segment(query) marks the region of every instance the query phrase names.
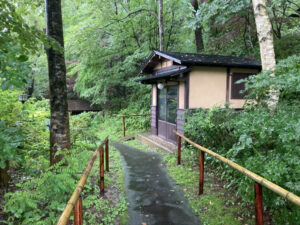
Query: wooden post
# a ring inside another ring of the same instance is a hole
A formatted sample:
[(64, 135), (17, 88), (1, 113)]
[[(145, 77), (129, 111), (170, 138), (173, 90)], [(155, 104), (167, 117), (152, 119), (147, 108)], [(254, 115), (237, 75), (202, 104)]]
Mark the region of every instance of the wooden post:
[(122, 116), (123, 130), (123, 135), (125, 138), (125, 118), (126, 117)]
[(74, 225), (83, 225), (83, 220), (82, 205), (82, 197), (80, 196), (74, 208)]
[(255, 209), (256, 221), (256, 225), (263, 225), (263, 206), (262, 189), (262, 185), (258, 183), (255, 182), (254, 186), (255, 192)]
[(204, 152), (202, 151), (200, 151), (200, 166), (199, 181), (199, 195), (203, 194), (204, 178)]
[(106, 171), (109, 172), (109, 141), (107, 138), (105, 145), (105, 152), (106, 166)]
[(177, 143), (178, 147), (177, 158), (177, 164), (180, 165), (181, 163), (181, 137), (179, 136), (177, 136)]
[(103, 147), (101, 147), (99, 156), (100, 158), (100, 164), (99, 162), (100, 166), (100, 195), (103, 196), (104, 194), (104, 151)]

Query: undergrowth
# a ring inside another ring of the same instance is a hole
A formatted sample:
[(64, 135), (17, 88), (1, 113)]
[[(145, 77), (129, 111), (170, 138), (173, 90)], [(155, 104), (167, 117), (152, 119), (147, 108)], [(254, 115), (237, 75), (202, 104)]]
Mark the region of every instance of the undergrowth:
[[(27, 139), (21, 152), (29, 153), (24, 157), (26, 161), (21, 167), (17, 164), (13, 164), (16, 170), (22, 170), (22, 177), (16, 185), (17, 190), (13, 192), (9, 192), (5, 194), (5, 199), (4, 212), (7, 216), (7, 219), (0, 222), (4, 224), (55, 224), (60, 216), (80, 178), (82, 173), (96, 148), (107, 134), (101, 131), (104, 122), (99, 119), (99, 115), (95, 113), (84, 113), (70, 117), (71, 125), (71, 135), (72, 145), (71, 150), (59, 152), (64, 155), (63, 160), (49, 168), (48, 151), (41, 151), (40, 154), (35, 150), (35, 146), (30, 147), (30, 141), (34, 144), (37, 138), (44, 140), (36, 145), (41, 147), (41, 143), (49, 145), (43, 138), (48, 138), (47, 123), (47, 114), (46, 112), (43, 120), (39, 117), (31, 117), (33, 121), (39, 118), (40, 123), (32, 123), (32, 126), (36, 126), (35, 132), (35, 138)], [(83, 215), (85, 224), (116, 224), (126, 221), (127, 215), (127, 201), (124, 192), (124, 180), (120, 156), (112, 146), (110, 149), (110, 172), (106, 172), (105, 181), (105, 189), (106, 193), (104, 197), (100, 197), (99, 182), (99, 161), (97, 156), (97, 158), (82, 193), (83, 201)], [(46, 134), (40, 135), (41, 131)], [(110, 121), (115, 120), (110, 117)], [(45, 145), (42, 149), (47, 149)], [(41, 124), (46, 126), (39, 127)]]

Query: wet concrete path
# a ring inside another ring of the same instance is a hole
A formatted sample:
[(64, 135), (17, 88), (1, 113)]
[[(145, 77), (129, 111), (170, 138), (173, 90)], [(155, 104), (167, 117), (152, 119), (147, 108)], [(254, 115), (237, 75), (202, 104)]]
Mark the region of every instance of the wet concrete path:
[(183, 191), (179, 190), (172, 179), (168, 175), (166, 171), (161, 164), (161, 158), (160, 154), (144, 152), (138, 149), (119, 143), (115, 142), (111, 144), (120, 152), (123, 159), (123, 165), (125, 172), (125, 184), (129, 205), (129, 216), (128, 225), (139, 225), (143, 224), (152, 225), (190, 225), (201, 224), (201, 223), (194, 214), (187, 201), (184, 197)]

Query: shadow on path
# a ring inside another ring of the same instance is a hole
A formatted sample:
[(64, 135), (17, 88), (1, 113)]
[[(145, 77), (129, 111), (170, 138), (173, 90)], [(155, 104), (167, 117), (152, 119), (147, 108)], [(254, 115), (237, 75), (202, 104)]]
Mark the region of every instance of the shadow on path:
[(162, 166), (161, 162), (161, 158), (160, 154), (144, 152), (138, 149), (116, 142), (111, 143), (120, 153), (123, 159), (123, 167), (125, 171), (125, 184), (129, 205), (129, 219), (128, 224), (133, 225), (140, 225), (145, 222), (148, 225), (196, 225), (201, 223), (194, 214), (187, 201), (184, 196), (183, 191), (179, 190), (172, 179), (168, 175), (166, 171)]

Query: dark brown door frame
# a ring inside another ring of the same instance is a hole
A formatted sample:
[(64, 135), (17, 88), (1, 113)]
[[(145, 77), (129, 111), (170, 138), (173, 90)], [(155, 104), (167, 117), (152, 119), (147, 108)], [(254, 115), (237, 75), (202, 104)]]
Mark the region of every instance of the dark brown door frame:
[[(157, 127), (157, 135), (159, 136), (159, 120), (160, 114), (160, 100), (159, 102), (160, 89), (157, 88), (157, 97), (156, 95), (157, 101), (157, 117), (156, 121)], [(177, 122), (174, 123), (176, 124), (166, 121), (168, 120), (167, 115), (168, 117), (167, 109), (168, 111), (168, 102), (166, 99), (166, 120), (160, 120), (164, 123), (165, 123), (167, 127), (169, 125), (175, 125), (175, 129), (177, 129)], [(179, 98), (179, 82), (176, 83), (178, 84), (171, 85), (167, 85), (163, 88), (167, 88), (169, 86), (176, 86), (177, 88), (177, 99), (176, 116), (177, 114)], [(165, 138), (165, 139), (169, 141), (176, 141), (174, 140), (168, 139), (167, 128), (166, 126), (166, 133)], [(167, 99), (167, 96), (166, 97)]]

